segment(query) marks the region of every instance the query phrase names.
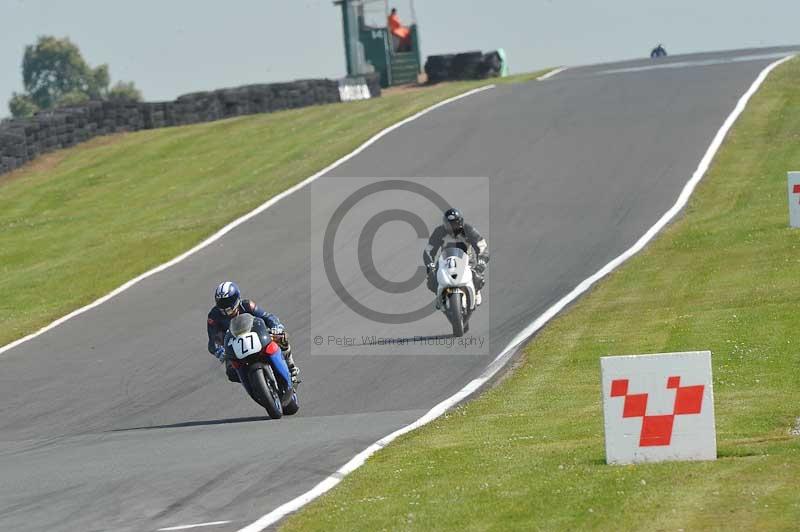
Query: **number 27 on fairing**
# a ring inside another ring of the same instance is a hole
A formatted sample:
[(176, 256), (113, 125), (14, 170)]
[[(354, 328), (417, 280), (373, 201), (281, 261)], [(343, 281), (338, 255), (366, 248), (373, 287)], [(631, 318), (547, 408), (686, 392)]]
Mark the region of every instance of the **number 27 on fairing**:
[(244, 358), (260, 351), (263, 347), (257, 333), (251, 332), (242, 336), (231, 339), (230, 344), (238, 359)]

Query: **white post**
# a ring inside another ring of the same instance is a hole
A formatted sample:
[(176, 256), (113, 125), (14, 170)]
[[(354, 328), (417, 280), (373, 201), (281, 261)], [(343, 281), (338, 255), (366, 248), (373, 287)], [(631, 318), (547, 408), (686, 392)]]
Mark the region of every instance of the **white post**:
[(790, 226), (796, 228), (800, 227), (800, 172), (794, 171), (796, 172), (788, 172), (788, 197), (790, 221)]

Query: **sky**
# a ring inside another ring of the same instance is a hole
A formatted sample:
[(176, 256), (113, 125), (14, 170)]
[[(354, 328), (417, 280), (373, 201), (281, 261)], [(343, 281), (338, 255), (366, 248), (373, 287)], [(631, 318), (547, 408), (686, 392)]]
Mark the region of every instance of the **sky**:
[[(0, 117), (8, 115), (7, 102), (13, 91), (22, 91), (21, 61), (25, 45), (34, 43), (39, 35), (67, 36), (79, 46), (89, 65), (110, 64), (112, 80), (134, 81), (148, 101), (172, 99), (183, 93), (254, 83), (320, 77), (338, 78), (345, 74), (340, 9), (327, 0), (139, 0), (130, 3), (111, 0), (0, 0)], [(423, 55), (504, 48), (512, 72), (523, 72), (551, 66), (586, 64), (646, 56), (654, 45), (662, 41), (670, 54), (762, 46), (800, 44), (800, 1), (796, 0), (604, 0), (415, 0)], [(390, 0), (404, 22), (410, 19), (409, 0)], [(380, 0), (369, 7), (381, 19), (384, 2)]]

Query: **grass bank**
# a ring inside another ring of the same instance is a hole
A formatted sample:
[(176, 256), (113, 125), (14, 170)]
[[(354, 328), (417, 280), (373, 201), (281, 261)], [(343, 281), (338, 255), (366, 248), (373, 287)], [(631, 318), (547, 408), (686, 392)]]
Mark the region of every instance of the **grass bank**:
[[(797, 530), (800, 525), (800, 438), (789, 434), (800, 413), (800, 338), (796, 337), (800, 267), (800, 231), (787, 228), (786, 170), (800, 168), (800, 60), (793, 60), (774, 71), (737, 122), (680, 220), (671, 225), (648, 248), (602, 282), (568, 312), (551, 322), (525, 351), (516, 371), (504, 383), (416, 432), (405, 435), (370, 459), (336, 488), (284, 522), (283, 531), (334, 530)], [(712, 350), (719, 454), (716, 462), (655, 464), (613, 467), (605, 466), (598, 358), (603, 355), (710, 349)]]
[(92, 301), (139, 274), (182, 253), (224, 225), (348, 153), (382, 129), (439, 101), (490, 81), (451, 83), (402, 91), (372, 100), (314, 107), (271, 114), (255, 115), (197, 125), (140, 132), (96, 139), (87, 144), (50, 154), (15, 172), (0, 177), (0, 299), (0, 347)]

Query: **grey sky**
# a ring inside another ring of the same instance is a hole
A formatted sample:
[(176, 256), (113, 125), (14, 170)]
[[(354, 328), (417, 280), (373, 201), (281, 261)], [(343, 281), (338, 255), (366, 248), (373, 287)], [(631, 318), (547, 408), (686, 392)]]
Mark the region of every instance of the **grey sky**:
[[(248, 83), (285, 80), (306, 77), (339, 77), (345, 72), (339, 9), (329, 0), (140, 0), (133, 2), (102, 0), (0, 0), (0, 116), (7, 115), (7, 101), (13, 90), (22, 90), (20, 66), (24, 45), (33, 43), (39, 34), (71, 37), (91, 65), (109, 63), (113, 80), (134, 80), (148, 100), (170, 99), (182, 93)], [(800, 19), (799, 0), (763, 0), (755, 3), (738, 0), (493, 0), (415, 0), (424, 54), (505, 48), (512, 71), (521, 72), (553, 65), (572, 65), (642, 56), (659, 40), (672, 53), (800, 43), (796, 22)], [(405, 21), (409, 19), (408, 0), (391, 1)]]

